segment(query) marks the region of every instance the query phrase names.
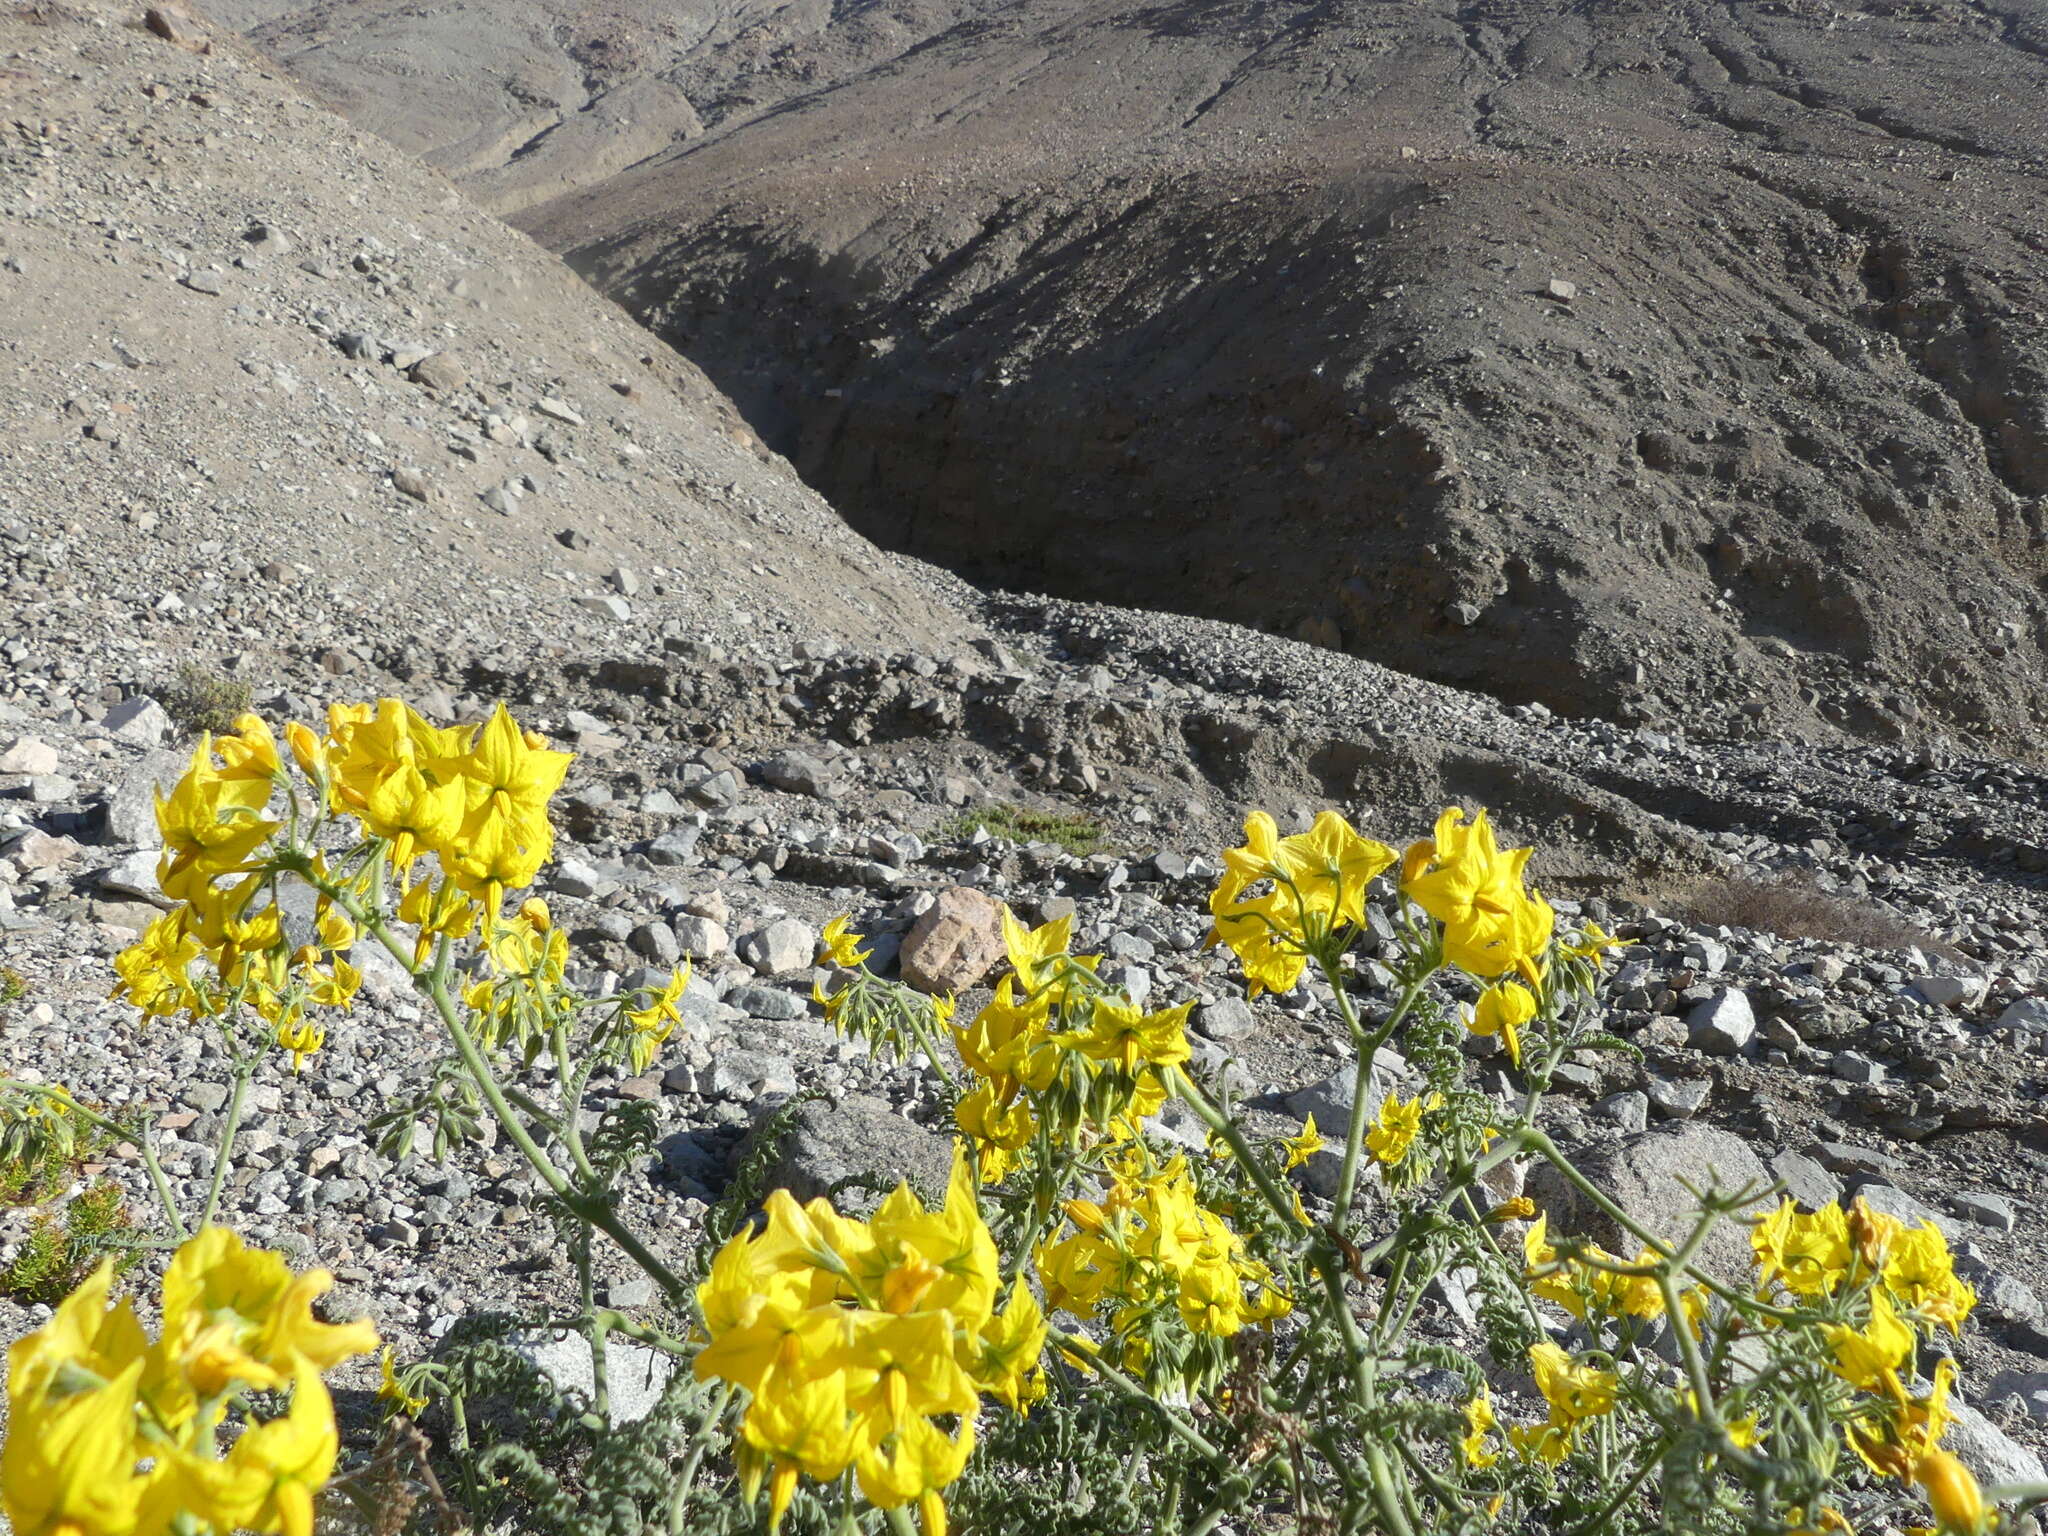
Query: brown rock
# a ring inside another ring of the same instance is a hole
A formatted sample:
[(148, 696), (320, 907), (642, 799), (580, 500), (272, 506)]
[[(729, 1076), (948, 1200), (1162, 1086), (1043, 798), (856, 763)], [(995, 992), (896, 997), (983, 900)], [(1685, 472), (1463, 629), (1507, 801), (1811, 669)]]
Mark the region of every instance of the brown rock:
[(451, 357), (443, 353), (434, 353), (415, 363), (408, 371), (408, 376), (414, 383), (436, 391), (460, 389), (467, 381), (466, 371)]
[(144, 21), (148, 30), (158, 37), (178, 47), (195, 52), (210, 52), (210, 41), (191, 16), (174, 7), (152, 7), (146, 11)]
[(959, 993), (977, 984), (1004, 953), (1000, 906), (983, 892), (967, 887), (953, 887), (940, 894), (934, 906), (919, 918), (902, 944), (900, 961), (903, 978), (919, 991)]

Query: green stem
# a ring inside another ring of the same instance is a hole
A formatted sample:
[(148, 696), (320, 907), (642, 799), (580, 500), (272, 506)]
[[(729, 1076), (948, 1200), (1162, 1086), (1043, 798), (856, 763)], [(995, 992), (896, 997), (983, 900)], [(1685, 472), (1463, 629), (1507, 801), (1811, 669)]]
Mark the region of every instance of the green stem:
[(719, 1427), (734, 1390), (730, 1383), (722, 1383), (714, 1406), (692, 1439), (671, 1500), (669, 1514), (669, 1530), (672, 1536), (683, 1536), (687, 1529), (684, 1521), (689, 1499), (700, 1464)]
[(9, 1089), (62, 1104), (68, 1112), (76, 1114), (107, 1134), (136, 1145), (158, 1199), (177, 1238), (181, 1241), (191, 1236), (153, 1147), (149, 1126), (131, 1134), (131, 1128), (80, 1103), (67, 1089), (57, 1085), (9, 1082)]
[(1092, 1341), (1080, 1336), (1061, 1333), (1053, 1336), (1053, 1342), (1087, 1361), (1087, 1369), (1126, 1395), (1153, 1408), (1168, 1427), (1193, 1450), (1220, 1469), (1224, 1464), (1222, 1452), (1196, 1429), (1137, 1382), (1106, 1362)]
[(232, 1145), (244, 1107), (248, 1086), (254, 1070), (253, 1062), (244, 1064), (238, 1060), (230, 1100), (225, 1113), (208, 1192), (198, 1226), (201, 1231), (212, 1225), (224, 1187), (232, 1155)]

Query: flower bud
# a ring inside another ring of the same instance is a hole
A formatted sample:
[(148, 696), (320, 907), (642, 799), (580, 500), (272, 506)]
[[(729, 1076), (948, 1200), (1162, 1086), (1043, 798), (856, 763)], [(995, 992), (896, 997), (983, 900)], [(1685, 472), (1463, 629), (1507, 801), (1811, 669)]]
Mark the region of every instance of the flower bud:
[(1981, 1491), (1973, 1475), (1954, 1454), (1935, 1448), (1920, 1459), (1915, 1470), (1915, 1478), (1927, 1496), (1937, 1527), (1948, 1536), (1975, 1536), (1984, 1529), (1985, 1507)]

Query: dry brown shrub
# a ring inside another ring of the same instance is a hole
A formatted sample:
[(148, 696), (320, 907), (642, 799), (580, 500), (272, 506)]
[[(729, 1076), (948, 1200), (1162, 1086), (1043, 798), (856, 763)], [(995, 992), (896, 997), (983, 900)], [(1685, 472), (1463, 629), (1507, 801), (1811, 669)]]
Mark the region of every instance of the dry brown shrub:
[(1787, 875), (1772, 879), (1732, 877), (1704, 881), (1673, 901), (1676, 912), (1696, 925), (1744, 928), (1789, 939), (1848, 945), (1871, 949), (1918, 948), (1924, 953), (1961, 958), (1951, 943), (1926, 929), (1867, 901), (1823, 890), (1802, 877)]

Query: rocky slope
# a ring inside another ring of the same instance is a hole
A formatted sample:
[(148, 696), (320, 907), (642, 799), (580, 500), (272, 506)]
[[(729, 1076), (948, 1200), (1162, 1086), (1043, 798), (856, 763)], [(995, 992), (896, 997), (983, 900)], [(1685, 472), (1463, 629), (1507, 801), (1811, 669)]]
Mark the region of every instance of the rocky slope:
[[(795, 6), (708, 12), (639, 53), (638, 86), (679, 88), (711, 128), (519, 218), (703, 366), (864, 532), (988, 582), (1225, 617), (1576, 714), (1918, 738), (1943, 732), (2031, 751), (2042, 721), (2048, 402), (2043, 283), (2048, 13), (2034, 0), (1835, 5), (1429, 3), (1146, 6), (1015, 0), (845, 13)], [(582, 177), (576, 140), (475, 160), (472, 97), (509, 113), (505, 73), (458, 58), (449, 28), (378, 5), (265, 6), (264, 44), (493, 196), (503, 178)], [(521, 68), (560, 70), (600, 14), (634, 38), (637, 12), (560, 5)]]

